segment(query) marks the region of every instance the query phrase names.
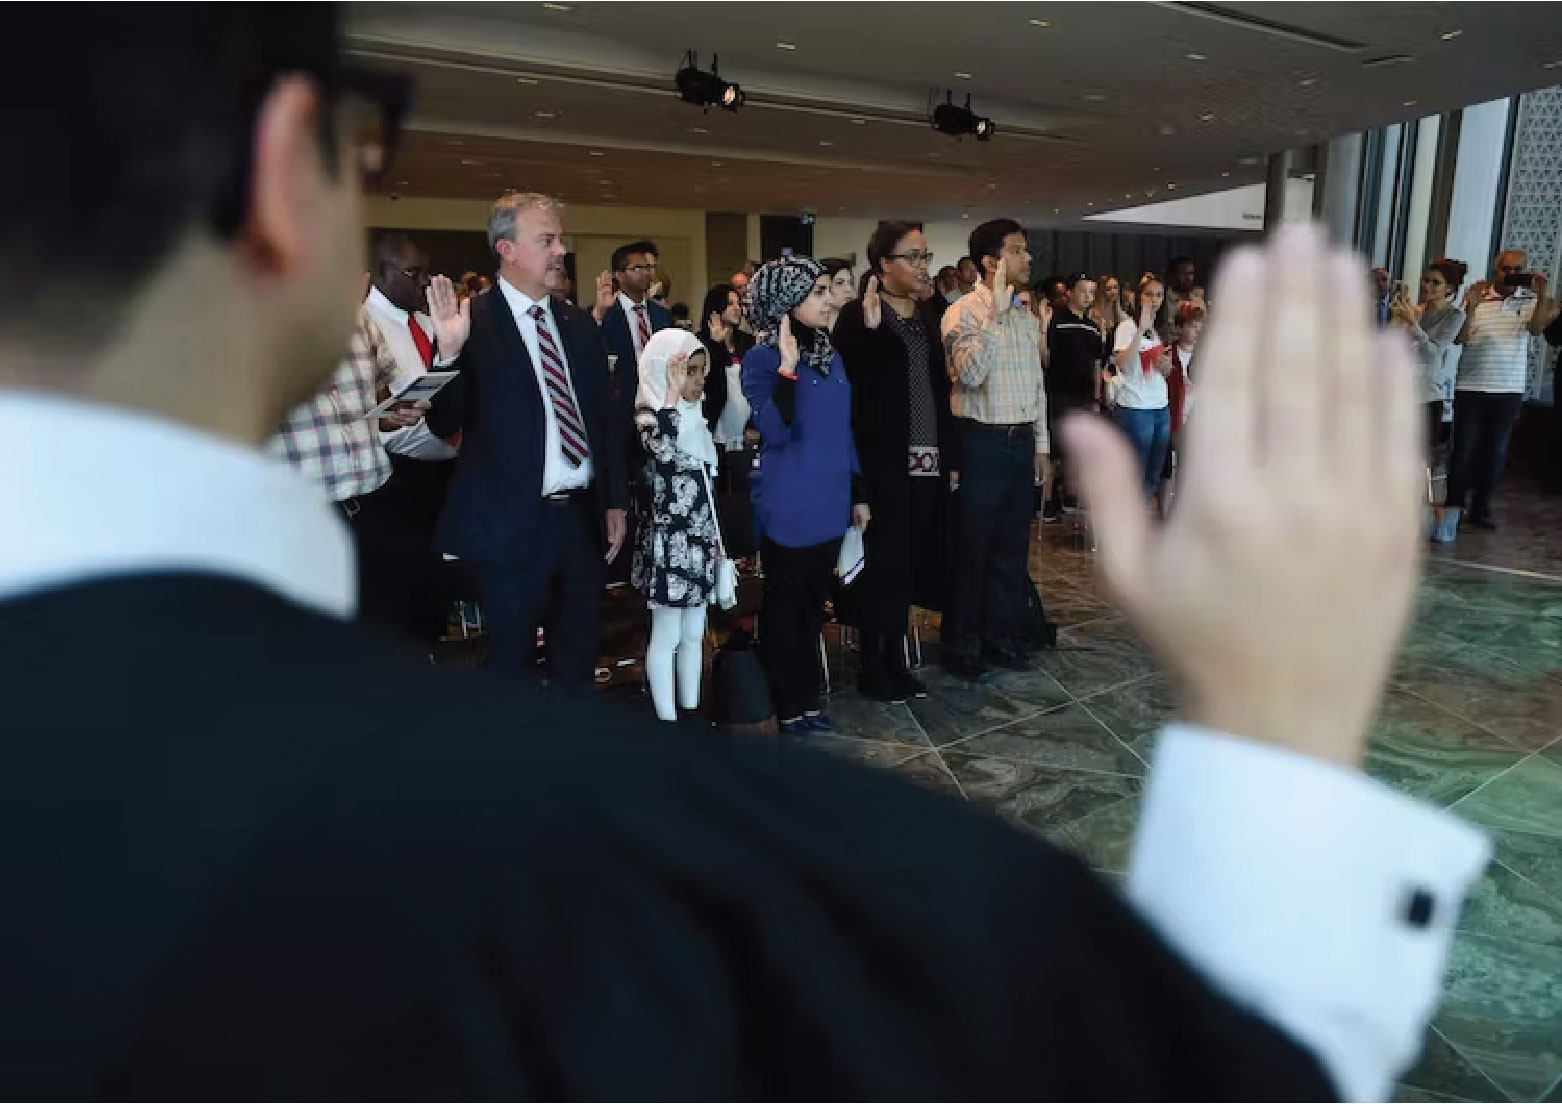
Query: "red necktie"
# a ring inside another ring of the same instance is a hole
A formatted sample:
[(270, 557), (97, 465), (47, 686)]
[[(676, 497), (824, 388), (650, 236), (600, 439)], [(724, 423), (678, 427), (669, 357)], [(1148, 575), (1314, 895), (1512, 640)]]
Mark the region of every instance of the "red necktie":
[[(414, 316), (409, 313), (408, 318), (408, 326), (426, 370), (432, 370), (434, 358), (434, 352), (432, 342)], [(455, 434), (443, 440), (452, 447), (459, 447), (463, 431), (457, 430)]]
[(407, 318), (408, 326), (415, 344), (422, 359), (425, 370), (432, 369), (434, 355), (432, 343), (415, 316), (409, 313)]
[(636, 305), (635, 309), (637, 313), (637, 324), (640, 347), (642, 351), (650, 339), (651, 333), (645, 305), (641, 303)]
[(530, 309), (529, 313), (536, 323), (537, 341), (548, 392), (554, 413), (564, 457), (574, 467), (580, 466), (589, 455), (586, 433), (570, 390), (563, 359), (547, 324), (545, 311), (540, 303)]

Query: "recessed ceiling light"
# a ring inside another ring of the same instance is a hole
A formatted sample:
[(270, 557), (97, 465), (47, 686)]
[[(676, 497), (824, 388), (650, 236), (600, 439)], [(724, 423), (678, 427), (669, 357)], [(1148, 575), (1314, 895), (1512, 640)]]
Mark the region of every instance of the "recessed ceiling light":
[(589, 150), (587, 155), (594, 157), (600, 157), (604, 156), (604, 152), (597, 150)]
[(408, 186), (411, 182), (407, 180), (400, 180), (395, 183), (399, 186)]
[(536, 85), (540, 83), (538, 79), (521, 76), (517, 76), (515, 79), (517, 83), (525, 85)]
[(1299, 128), (1293, 133), (1297, 136), (1303, 136), (1307, 135), (1308, 131), (1306, 128)]
[(1169, 124), (1162, 124), (1159, 128), (1159, 133), (1163, 136), (1172, 136), (1175, 132), (1175, 128)]
[(546, 2), (541, 5), (546, 9), (561, 12), (568, 12), (573, 10), (572, 5), (557, 3)]
[(1220, 175), (1224, 178), (1228, 178), (1231, 175), (1229, 171), (1223, 171)]
[(535, 118), (546, 119), (552, 119), (556, 117), (556, 112), (541, 110), (534, 112)]
[(1152, 167), (1152, 172), (1159, 173), (1162, 169), (1158, 166)]
[(702, 134), (708, 133), (707, 128), (696, 126), (689, 128), (691, 133)]
[(481, 166), (483, 163), (480, 159), (466, 158), (462, 158), (459, 163), (463, 166)]
[(1542, 69), (1550, 70), (1562, 68), (1562, 59), (1549, 62), (1542, 64)]
[(1416, 105), (1418, 101), (1412, 99), (1410, 100), (1403, 101), (1403, 106), (1408, 107), (1412, 107)]
[(1304, 88), (1311, 87), (1316, 84), (1318, 78), (1314, 77), (1307, 77), (1299, 80), (1299, 86)]
[(955, 71), (954, 76), (959, 79), (972, 79), (972, 75), (970, 72), (960, 71)]
[(1035, 19), (1034, 18), (1029, 20), (1030, 25), (1037, 27), (1044, 28), (1050, 27), (1051, 23), (1047, 20)]
[(1238, 163), (1243, 166), (1255, 166), (1259, 164), (1260, 158), (1253, 156), (1248, 156), (1239, 159)]
[(838, 206), (838, 210), (841, 211), (845, 211), (847, 207), (843, 206)]
[(456, 139), (452, 138), (444, 140), (446, 145), (454, 147), (460, 147), (463, 143), (461, 139)]
[(1060, 209), (1055, 208), (1054, 210), (1054, 214), (1060, 214)]
[(1194, 52), (1189, 52), (1184, 55), (1187, 60), (1201, 62), (1208, 60), (1205, 54)]
[(1089, 102), (1102, 102), (1108, 99), (1108, 95), (1101, 93), (1086, 93), (1081, 98)]
[(819, 145), (822, 147), (828, 147), (833, 146), (833, 142), (829, 140), (819, 140)]
[(1175, 190), (1177, 186), (1174, 182), (1168, 182), (1166, 185), (1167, 190)]
[(710, 162), (712, 167), (720, 168), (724, 164), (720, 161), (714, 160)]
[(1214, 112), (1207, 112), (1200, 115), (1199, 117), (1202, 122), (1212, 122), (1216, 117)]
[(1444, 32), (1440, 35), (1443, 41), (1450, 41), (1463, 35), (1462, 29), (1456, 29)]
[(784, 41), (776, 41), (776, 48), (786, 51), (795, 51), (797, 48), (796, 44)]
[(866, 125), (868, 120), (866, 118), (854, 117), (849, 120), (853, 125)]
[(961, 217), (964, 219), (969, 219), (971, 215), (967, 212), (963, 212)]

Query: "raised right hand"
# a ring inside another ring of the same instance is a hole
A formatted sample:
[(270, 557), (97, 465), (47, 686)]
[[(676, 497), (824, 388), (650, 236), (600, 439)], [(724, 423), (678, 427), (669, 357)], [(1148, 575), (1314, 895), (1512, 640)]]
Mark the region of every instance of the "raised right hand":
[(453, 359), (459, 355), (470, 333), (470, 299), (459, 300), (451, 280), (443, 275), (435, 275), (431, 279), (427, 294), (430, 315), (434, 328), (439, 354), (442, 358)]
[(1411, 605), (1426, 477), (1412, 358), (1401, 335), (1376, 332), (1359, 257), (1329, 249), (1321, 231), (1312, 225), (1287, 225), (1266, 248), (1236, 250), (1223, 262), (1217, 299), (1223, 304), (1200, 343), (1199, 415), (1189, 420), (1185, 484), (1168, 523), (1153, 527), (1145, 510), (1139, 465), (1118, 431), (1102, 420), (1075, 416), (1065, 427), (1099, 539), (1102, 574), (1128, 616), (1176, 679), (1187, 721), (1348, 766), (1360, 764), (1367, 731)]
[(718, 344), (723, 344), (727, 340), (729, 328), (721, 314), (713, 311), (708, 317), (707, 328), (712, 341)]
[(1483, 301), (1492, 286), (1490, 282), (1482, 280), (1476, 283), (1467, 290), (1464, 299), (1464, 308), (1467, 313), (1476, 305)]
[(790, 315), (782, 317), (778, 337), (778, 346), (781, 356), (780, 374), (795, 379), (799, 355), (797, 340), (790, 327)]
[(1000, 255), (995, 268), (993, 284), (994, 306), (994, 312), (997, 319), (1003, 319), (1012, 307), (1014, 297), (1011, 290), (1008, 286), (1006, 262), (1004, 257)]
[(674, 409), (682, 396), (682, 391), (687, 375), (688, 354), (680, 353), (669, 358), (666, 364), (666, 388), (663, 405), (665, 409)]
[(592, 311), (593, 315), (599, 320), (614, 303), (616, 293), (613, 287), (612, 273), (604, 269), (596, 278), (595, 287), (595, 299)]
[(865, 326), (871, 330), (877, 330), (882, 320), (882, 299), (879, 292), (879, 283), (876, 275), (870, 275), (867, 282), (862, 299), (862, 306)]

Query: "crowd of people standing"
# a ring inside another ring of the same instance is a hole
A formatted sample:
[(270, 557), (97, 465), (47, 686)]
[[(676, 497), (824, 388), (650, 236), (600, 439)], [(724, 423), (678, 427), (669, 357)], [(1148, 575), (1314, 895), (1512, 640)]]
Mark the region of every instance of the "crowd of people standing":
[[(1195, 263), (1184, 256), (1133, 281), (1081, 272), (1035, 280), (1025, 230), (1006, 218), (978, 225), (960, 262), (936, 269), (920, 223), (882, 221), (865, 244), (865, 263), (788, 255), (744, 268), (707, 292), (697, 320), (666, 306), (656, 243), (643, 239), (616, 248), (587, 309), (569, 300), (562, 207), (547, 196), (511, 193), (496, 202), (487, 232), (499, 267), (493, 282), (430, 277), (424, 252), (402, 233), (380, 238), (353, 346), (331, 385), (289, 414), (271, 448), (318, 481), (355, 528), (364, 618), (425, 644), (439, 634), (453, 558), (476, 584), (490, 637), (490, 667), (575, 690), (591, 685), (600, 644), (602, 582), (633, 585), (651, 611), (645, 667), (657, 716), (672, 721), (700, 707), (707, 605), (730, 596), (739, 571), (760, 576), (759, 639), (776, 716), (785, 734), (828, 730), (817, 642), (828, 607), (860, 633), (859, 691), (890, 703), (927, 695), (908, 662), (907, 628), (913, 606), (942, 614), (942, 663), (953, 675), (976, 680), (992, 669), (1025, 669), (1055, 637), (1029, 572), (1032, 519), (1054, 523), (1079, 505), (1058, 424), (1074, 411), (1107, 415), (1129, 441), (1148, 508), (1163, 516), (1172, 508), (1183, 427), (1194, 411), (1198, 338), (1210, 311)], [(1438, 259), (1422, 275), (1419, 304), (1379, 274), (1378, 324), (1402, 328), (1415, 346), (1432, 445), (1454, 425), (1448, 493), (1432, 539), (1451, 540), (1468, 494), (1475, 498), (1469, 524), (1491, 527), (1491, 492), (1523, 393), (1526, 341), (1556, 317), (1542, 277), (1523, 272), (1523, 256), (1503, 253), (1493, 279), (1460, 293), (1466, 266)], [(431, 371), (455, 374), (428, 402), (394, 401), (410, 382)], [(841, 545), (853, 529), (862, 546), (861, 571), (842, 585)]]

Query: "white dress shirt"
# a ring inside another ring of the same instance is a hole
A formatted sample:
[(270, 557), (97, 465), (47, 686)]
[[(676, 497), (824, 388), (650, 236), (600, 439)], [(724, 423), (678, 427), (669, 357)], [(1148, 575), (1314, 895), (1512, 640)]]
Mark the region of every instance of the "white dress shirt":
[[(1440, 992), (1443, 968), (1461, 902), (1490, 856), (1487, 838), (1447, 813), (1388, 790), (1354, 771), (1187, 725), (1172, 724), (1159, 737), (1131, 865), (1128, 896), (1168, 943), (1230, 997), (1255, 1011), (1312, 1051), (1345, 1099), (1386, 1100), (1395, 1077), (1413, 1061)], [(0, 391), (0, 433), (23, 466), (0, 484), (0, 512), (8, 526), (0, 548), (0, 600), (101, 577), (173, 569), (202, 570), (258, 584), (304, 606), (344, 618), (353, 611), (354, 561), (346, 527), (306, 479), (244, 447), (138, 413)]]
[[(410, 317), (429, 338), (432, 346), (434, 330), (430, 318), (423, 312), (412, 315), (393, 304), (378, 288), (372, 288), (365, 302), (365, 309), (377, 323), (395, 362), (396, 369), (391, 389), (397, 395), (429, 371), (409, 329)], [(391, 431), (379, 431), (387, 452), (423, 460), (448, 460), (457, 456), (457, 449), (435, 436), (424, 421), (416, 425)]]
[(617, 300), (624, 312), (628, 325), (637, 363), (644, 347), (644, 343), (639, 332), (639, 314), (644, 309), (647, 328), (654, 331), (654, 326), (649, 313), (649, 295), (642, 303), (638, 305), (621, 290), (617, 295)]
[[(578, 467), (570, 464), (564, 456), (538, 344), (537, 323), (531, 316), (530, 310), (540, 302), (544, 311), (543, 320), (565, 365), (571, 395), (584, 426), (585, 420), (568, 368), (567, 353), (554, 320), (549, 296), (538, 302), (521, 292), (501, 276), (498, 282), (499, 289), (511, 311), (527, 349), (537, 381), (545, 423), (544, 468), (541, 495), (549, 495), (589, 487), (594, 469), (590, 456)], [(588, 448), (594, 448), (596, 443), (587, 441)]]

